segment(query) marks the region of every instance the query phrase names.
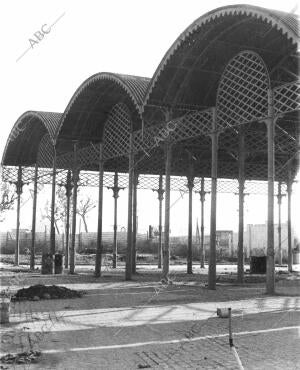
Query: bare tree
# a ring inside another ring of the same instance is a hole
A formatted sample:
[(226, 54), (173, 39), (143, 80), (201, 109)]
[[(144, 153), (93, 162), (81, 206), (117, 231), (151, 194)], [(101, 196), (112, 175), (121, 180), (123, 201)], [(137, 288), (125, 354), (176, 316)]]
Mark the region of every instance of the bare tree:
[[(56, 189), (56, 200), (54, 210), (54, 223), (57, 234), (60, 234), (59, 224), (62, 223), (65, 228), (66, 214), (67, 213), (66, 198), (64, 188), (60, 187)], [(45, 205), (43, 215), (42, 213), (42, 218), (51, 221), (51, 202), (47, 201)]]
[(3, 222), (5, 218), (4, 216), (6, 211), (13, 209), (14, 202), (17, 197), (17, 195), (11, 188), (8, 183), (4, 182), (0, 180), (1, 181), (0, 186), (1, 191), (0, 200), (0, 222)]
[(90, 211), (96, 207), (96, 202), (93, 200), (92, 200), (90, 196), (85, 196), (85, 197), (80, 199), (77, 206), (77, 214), (81, 217), (84, 224), (85, 231), (87, 234), (88, 230), (87, 223), (86, 219), (87, 215)]

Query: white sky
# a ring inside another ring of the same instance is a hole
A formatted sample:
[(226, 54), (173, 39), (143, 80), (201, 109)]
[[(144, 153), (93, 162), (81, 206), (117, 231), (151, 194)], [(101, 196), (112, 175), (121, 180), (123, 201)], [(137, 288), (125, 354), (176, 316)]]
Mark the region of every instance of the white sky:
[[(0, 153), (1, 157), (9, 132), (19, 116), (27, 110), (35, 110), (63, 112), (76, 89), (85, 79), (95, 73), (105, 71), (151, 77), (165, 53), (182, 31), (197, 18), (206, 12), (218, 7), (241, 2), (230, 1), (162, 0), (114, 0), (106, 1), (102, 0), (68, 1), (64, 0), (34, 1), (11, 0), (0, 2), (1, 69), (0, 67), (1, 119)], [(139, 192), (139, 231), (145, 231), (149, 224), (157, 225), (158, 200), (152, 191)], [(228, 195), (218, 195), (218, 229), (237, 229), (237, 197)], [(246, 223), (265, 223), (267, 206), (265, 197), (251, 197), (246, 198)], [(171, 210), (171, 227), (172, 235), (187, 234), (187, 195), (184, 200), (179, 201)], [(39, 44), (34, 46), (17, 62), (18, 57), (30, 47), (29, 40), (44, 24), (51, 24), (64, 13), (65, 14)], [(248, 1), (249, 4), (291, 12), (297, 4), (297, 0), (273, 1)], [(112, 230), (112, 216), (113, 199), (110, 192), (105, 191), (104, 213), (108, 216), (104, 219), (104, 230)], [(22, 206), (21, 227), (31, 229), (31, 201)], [(126, 226), (127, 193), (123, 191), (120, 198), (120, 226)], [(0, 226), (2, 231), (15, 227), (15, 213), (9, 211), (5, 221)], [(293, 204), (293, 217), (298, 223), (293, 228), (300, 229), (296, 204), (300, 205), (299, 188), (297, 184)], [(91, 213), (89, 219), (89, 230), (96, 230), (96, 213)], [(207, 197), (206, 208), (206, 218), (207, 232), (209, 225), (209, 197)], [(194, 203), (194, 218), (199, 217), (200, 201)], [(284, 201), (282, 219), (286, 221), (286, 202)], [(171, 200), (175, 201), (181, 194), (173, 192)], [(39, 208), (43, 208), (44, 195), (39, 201)], [(29, 192), (25, 190), (24, 199), (30, 197)], [(41, 222), (39, 229), (45, 228)]]

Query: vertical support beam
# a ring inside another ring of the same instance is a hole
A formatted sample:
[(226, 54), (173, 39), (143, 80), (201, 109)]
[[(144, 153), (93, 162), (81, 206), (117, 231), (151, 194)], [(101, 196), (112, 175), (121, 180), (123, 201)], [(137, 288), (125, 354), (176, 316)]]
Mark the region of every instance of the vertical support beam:
[(118, 199), (119, 195), (118, 180), (118, 174), (119, 173), (115, 172), (114, 177), (114, 187), (113, 191), (114, 203), (114, 223), (113, 230), (114, 228), (113, 245), (113, 261), (112, 268), (116, 268), (117, 266), (117, 229), (118, 209)]
[(275, 152), (274, 148), (275, 126), (273, 108), (273, 93), (270, 88), (268, 99), (268, 119), (266, 120), (267, 128), (268, 156), (268, 208), (267, 231), (267, 263), (266, 286), (266, 294), (274, 294), (275, 290), (275, 269), (274, 246), (274, 189), (275, 167)]
[(70, 203), (72, 192), (72, 179), (71, 170), (68, 170), (67, 176), (67, 180), (65, 188), (66, 190), (66, 196), (67, 200), (66, 209), (66, 228), (65, 232), (66, 236), (65, 241), (65, 268), (67, 269), (69, 265), (69, 246), (70, 226)]
[(244, 203), (245, 171), (245, 138), (244, 127), (240, 125), (239, 134), (239, 147), (238, 164), (239, 176), (238, 180), (239, 182), (239, 212), (238, 235), (238, 258), (237, 275), (237, 279), (238, 283), (244, 283)]
[(157, 191), (158, 192), (159, 208), (159, 224), (158, 229), (159, 229), (158, 248), (158, 268), (161, 268), (162, 266), (162, 203), (164, 198), (163, 179), (162, 174), (160, 174), (159, 177), (159, 187)]
[(133, 189), (134, 163), (133, 140), (133, 135), (131, 131), (129, 139), (129, 170), (128, 199), (128, 209), (127, 232), (127, 244), (126, 263), (125, 280), (131, 280), (132, 276), (132, 223)]
[(194, 180), (192, 161), (192, 157), (193, 156), (189, 155), (189, 172), (188, 181), (187, 185), (189, 194), (188, 219), (188, 241), (187, 262), (187, 274), (191, 274), (193, 273), (192, 268), (192, 212)]
[(74, 143), (74, 154), (73, 175), (73, 200), (72, 221), (72, 231), (71, 240), (70, 261), (70, 274), (74, 274), (75, 270), (75, 253), (76, 231), (76, 226), (77, 204), (77, 192), (78, 188), (79, 172), (77, 160), (77, 143)]
[(136, 251), (137, 231), (137, 190), (138, 180), (139, 174), (135, 171), (134, 170), (134, 175), (133, 194), (133, 217), (132, 236), (132, 273), (135, 274), (136, 272)]
[(280, 181), (278, 183), (278, 193), (277, 197), (278, 203), (278, 261), (279, 265), (282, 265), (282, 235), (281, 216), (281, 211), (282, 199), (283, 195), (281, 189), (281, 187), (282, 185)]
[(20, 242), (20, 209), (21, 195), (23, 190), (22, 173), (22, 168), (20, 165), (18, 168), (18, 176), (16, 184), (17, 202), (17, 216), (16, 235), (16, 239), (15, 258), (15, 265), (19, 266), (19, 262)]
[(110, 188), (113, 192), (114, 204), (114, 223), (113, 228), (114, 232), (113, 239), (113, 261), (112, 268), (116, 268), (117, 266), (117, 225), (118, 207), (118, 203), (119, 191), (125, 188), (119, 187), (118, 184), (118, 174), (119, 173), (115, 172), (114, 177), (114, 186), (112, 187), (108, 187), (109, 190)]
[(170, 143), (166, 141), (165, 151), (166, 155), (165, 162), (165, 177), (166, 175), (165, 184), (165, 226), (163, 252), (163, 265), (162, 278), (168, 282), (169, 266), (169, 260), (170, 254), (169, 245), (170, 223), (170, 185), (171, 177), (170, 179), (171, 174), (172, 152), (172, 147)]
[(214, 290), (216, 287), (216, 224), (217, 190), (217, 177), (218, 155), (218, 142), (217, 123), (216, 110), (214, 107), (213, 111), (212, 132), (211, 136), (212, 144), (212, 152), (211, 175), (211, 208), (210, 231), (210, 250), (209, 261), (208, 284), (208, 289)]
[(50, 232), (50, 253), (52, 256), (52, 258), (54, 258), (55, 252), (55, 206), (56, 186), (56, 149), (54, 145), (53, 147), (53, 162), (52, 183), (52, 190), (51, 207), (51, 211)]
[(33, 194), (33, 203), (32, 222), (32, 236), (31, 245), (30, 264), (30, 270), (34, 270), (35, 264), (35, 243), (36, 223), (36, 213), (37, 203), (37, 199), (38, 185), (37, 187), (38, 181), (38, 166), (39, 165), (35, 164), (34, 187)]
[(205, 258), (204, 239), (204, 205), (206, 192), (205, 191), (204, 177), (201, 178), (201, 179), (200, 202), (201, 200), (201, 225), (200, 232), (201, 230), (200, 243), (200, 267), (203, 268), (205, 267)]
[(292, 230), (291, 223), (292, 225), (291, 218), (291, 206), (292, 186), (292, 179), (291, 170), (289, 167), (288, 171), (287, 190), (287, 209), (288, 215), (287, 219), (288, 243), (288, 272), (292, 272), (293, 261), (292, 258)]
[(101, 142), (99, 148), (99, 186), (98, 209), (98, 214), (97, 237), (97, 247), (95, 267), (95, 274), (96, 278), (101, 276), (102, 254), (103, 250), (102, 249), (102, 231), (103, 209), (103, 188), (104, 166), (104, 146), (103, 142)]

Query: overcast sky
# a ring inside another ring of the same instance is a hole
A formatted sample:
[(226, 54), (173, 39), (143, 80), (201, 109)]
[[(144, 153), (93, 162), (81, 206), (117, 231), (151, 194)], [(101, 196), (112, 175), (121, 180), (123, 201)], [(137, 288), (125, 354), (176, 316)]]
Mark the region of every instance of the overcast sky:
[[(76, 89), (84, 80), (93, 74), (105, 71), (151, 77), (165, 53), (182, 31), (197, 18), (206, 12), (218, 7), (241, 2), (181, 0), (112, 0), (52, 1), (11, 0), (0, 2), (1, 72), (1, 124), (0, 147), (1, 158), (9, 132), (17, 119), (24, 111), (33, 110), (63, 112)], [(225, 196), (219, 195), (218, 229), (237, 229), (237, 200), (235, 196)], [(151, 192), (142, 192), (138, 208), (140, 231), (144, 231), (148, 224), (157, 224), (157, 203), (155, 195)], [(246, 223), (264, 223), (266, 219), (266, 197), (249, 197), (246, 201)], [(187, 234), (187, 199), (183, 199), (172, 208), (171, 221), (172, 234)], [(293, 0), (277, 1), (263, 1), (257, 0), (246, 3), (286, 11), (294, 11), (297, 1)], [(30, 49), (29, 39), (46, 24), (52, 24), (60, 18), (43, 40)], [(112, 230), (112, 200), (111, 193), (105, 191), (105, 211), (107, 215), (104, 221), (104, 229)], [(30, 228), (31, 201), (22, 207), (21, 227)], [(126, 191), (120, 196), (120, 226), (126, 225)], [(15, 226), (15, 213), (8, 213), (6, 220), (1, 226), (2, 231)], [(90, 230), (96, 230), (95, 215), (90, 216)], [(195, 202), (194, 223), (199, 215), (200, 205)], [(286, 201), (283, 205), (283, 221), (286, 221)], [(300, 204), (299, 197), (294, 202), (294, 216), (296, 216), (296, 201)], [(25, 200), (31, 196), (26, 189), (24, 196)], [(179, 193), (173, 193), (173, 200), (178, 199)], [(206, 212), (209, 217), (209, 197)], [(43, 208), (41, 200), (38, 208)], [(184, 219), (176, 215), (185, 215)], [(44, 228), (41, 222), (38, 228)], [(263, 205), (258, 210), (257, 204)]]

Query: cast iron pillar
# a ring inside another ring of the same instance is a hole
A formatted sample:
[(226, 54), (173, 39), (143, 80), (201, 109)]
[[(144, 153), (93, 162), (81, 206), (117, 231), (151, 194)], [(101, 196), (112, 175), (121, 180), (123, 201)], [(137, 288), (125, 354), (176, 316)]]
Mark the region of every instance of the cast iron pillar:
[(104, 144), (102, 141), (99, 146), (99, 185), (98, 208), (98, 214), (97, 237), (97, 246), (95, 266), (95, 274), (96, 278), (101, 276), (102, 255), (103, 251), (102, 240), (103, 215), (103, 189), (104, 167)]
[(204, 238), (204, 211), (205, 195), (209, 193), (205, 191), (205, 186), (204, 177), (202, 177), (201, 180), (201, 188), (199, 192), (201, 205), (201, 217), (200, 236), (200, 268), (205, 268), (205, 257)]
[(114, 177), (114, 186), (112, 187), (106, 187), (109, 189), (113, 191), (114, 205), (114, 223), (113, 228), (114, 232), (113, 239), (113, 259), (112, 268), (116, 269), (117, 265), (117, 230), (118, 210), (118, 205), (119, 191), (124, 189), (124, 187), (119, 187), (118, 184), (118, 174), (119, 173), (115, 172)]
[(133, 198), (134, 164), (133, 138), (133, 135), (131, 131), (129, 139), (129, 166), (128, 175), (129, 173), (128, 180), (128, 208), (127, 231), (127, 244), (126, 259), (125, 280), (131, 280), (132, 276), (132, 224)]
[(71, 239), (70, 260), (70, 274), (74, 274), (75, 272), (75, 258), (76, 250), (75, 252), (76, 232), (76, 226), (77, 204), (77, 194), (79, 178), (79, 170), (77, 156), (77, 143), (74, 143), (74, 153), (73, 151), (74, 156), (73, 171), (72, 169), (73, 175), (73, 199), (72, 220), (72, 232)]
[(32, 222), (32, 236), (31, 245), (30, 264), (30, 270), (34, 270), (35, 264), (35, 243), (36, 223), (36, 214), (37, 202), (38, 182), (38, 166), (39, 165), (35, 164), (34, 187), (33, 194), (33, 203)]
[(67, 203), (66, 206), (66, 228), (65, 232), (66, 236), (65, 241), (65, 268), (67, 269), (69, 266), (69, 246), (70, 226), (70, 204), (72, 192), (73, 185), (72, 182), (72, 175), (71, 170), (68, 170), (67, 175), (66, 185), (65, 186)]
[(135, 171), (134, 170), (134, 175), (133, 194), (133, 216), (132, 235), (132, 273), (135, 274), (136, 272), (136, 251), (137, 231), (137, 187), (139, 182), (138, 180), (139, 174)]
[(277, 196), (278, 206), (278, 264), (281, 265), (282, 265), (282, 228), (281, 213), (282, 199), (285, 195), (286, 194), (282, 194), (282, 185), (280, 180), (278, 183), (278, 192)]
[(55, 208), (56, 188), (56, 149), (54, 145), (53, 147), (53, 162), (52, 183), (52, 189), (51, 206), (51, 210), (50, 231), (50, 253), (52, 257), (52, 259), (54, 259), (55, 251)]
[(170, 143), (166, 141), (165, 152), (166, 157), (165, 160), (165, 177), (166, 175), (165, 182), (165, 221), (164, 234), (163, 257), (163, 262), (162, 279), (168, 282), (169, 266), (169, 260), (170, 254), (169, 245), (170, 223), (170, 190), (171, 174), (172, 152), (172, 147)]
[(210, 249), (209, 260), (208, 283), (208, 289), (212, 290), (216, 289), (216, 221), (217, 199), (217, 177), (218, 155), (218, 140), (217, 123), (216, 110), (214, 107), (213, 111), (212, 130), (211, 136), (212, 144), (212, 151), (211, 174), (211, 207), (210, 230)]
[(189, 196), (188, 219), (188, 240), (187, 261), (187, 274), (191, 274), (193, 273), (192, 268), (192, 208), (193, 196), (194, 180), (193, 167), (191, 162), (192, 160), (191, 156), (189, 156), (189, 175), (187, 178), (188, 182), (187, 183), (188, 192)]
[(292, 272), (293, 263), (292, 256), (292, 241), (291, 212), (291, 206), (292, 186), (292, 179), (291, 170), (289, 167), (288, 171), (287, 190), (287, 222), (288, 242), (288, 272)]
[(18, 168), (18, 173), (17, 182), (15, 183), (16, 187), (17, 199), (17, 216), (16, 235), (16, 239), (15, 258), (15, 265), (19, 265), (20, 244), (20, 211), (21, 195), (23, 191), (23, 187), (24, 183), (22, 181), (22, 168), (20, 165)]
[(275, 294), (275, 274), (274, 241), (274, 189), (275, 167), (275, 151), (274, 147), (275, 127), (274, 115), (273, 100), (273, 93), (271, 88), (268, 93), (268, 117), (266, 121), (267, 129), (268, 155), (268, 208), (267, 231), (267, 261), (266, 284), (266, 294)]
[(245, 181), (245, 137), (244, 128), (242, 125), (239, 130), (239, 146), (238, 165), (239, 175), (238, 179), (239, 185), (239, 212), (238, 235), (238, 249), (237, 253), (238, 257), (237, 275), (237, 279), (238, 283), (244, 283), (244, 201), (245, 193), (244, 195)]
[(162, 266), (162, 204), (164, 197), (163, 181), (163, 177), (161, 173), (159, 176), (159, 185), (158, 189), (152, 189), (152, 190), (157, 192), (158, 196), (159, 204), (159, 224), (158, 229), (159, 233), (158, 238), (159, 236), (158, 243), (158, 252), (157, 250), (158, 258), (158, 268), (161, 268)]

